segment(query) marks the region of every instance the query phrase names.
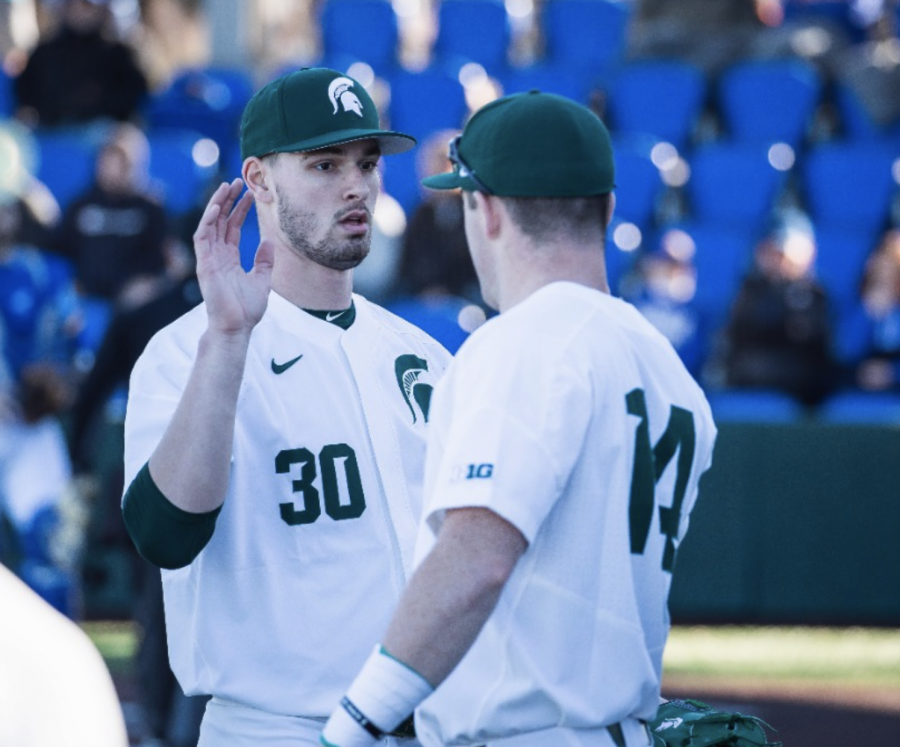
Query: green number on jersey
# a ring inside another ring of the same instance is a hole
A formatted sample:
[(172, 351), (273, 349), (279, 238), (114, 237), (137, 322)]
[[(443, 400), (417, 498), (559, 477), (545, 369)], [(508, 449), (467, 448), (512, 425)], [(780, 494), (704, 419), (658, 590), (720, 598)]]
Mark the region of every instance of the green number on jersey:
[[(346, 444), (327, 445), (320, 451), (318, 459), (322, 476), (325, 510), (329, 517), (335, 520), (353, 519), (361, 516), (366, 507), (359, 467), (353, 449)], [(313, 483), (317, 475), (316, 458), (307, 448), (282, 450), (275, 458), (276, 474), (288, 474), (293, 465), (301, 465), (300, 479), (292, 480), (292, 491), (302, 495), (303, 509), (298, 511), (294, 502), (279, 503), (282, 520), (292, 526), (314, 523), (320, 517), (322, 510), (319, 492)], [(341, 502), (341, 493), (337, 467), (338, 459), (342, 462), (348, 496), (347, 504)]]
[(666, 539), (661, 568), (671, 573), (674, 567), (676, 549), (675, 545), (682, 508), (694, 455), (696, 438), (693, 415), (691, 411), (672, 405), (666, 429), (655, 446), (651, 445), (645, 393), (639, 388), (633, 390), (626, 395), (627, 412), (640, 418), (635, 435), (635, 459), (633, 468), (629, 507), (631, 554), (643, 554), (649, 534), (655, 503), (656, 486), (666, 468), (678, 451), (673, 501), (670, 507), (659, 506), (660, 530)]
[[(326, 514), (335, 520), (354, 519), (362, 515), (366, 507), (359, 467), (353, 449), (344, 443), (324, 446), (319, 456), (322, 474), (322, 479)], [(336, 461), (343, 459), (344, 472), (349, 496), (349, 504), (341, 505)]]

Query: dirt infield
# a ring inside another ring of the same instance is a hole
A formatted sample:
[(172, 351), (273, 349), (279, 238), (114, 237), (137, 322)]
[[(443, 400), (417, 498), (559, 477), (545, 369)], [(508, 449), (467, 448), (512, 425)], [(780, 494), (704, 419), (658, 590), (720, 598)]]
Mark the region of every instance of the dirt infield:
[(689, 697), (701, 700), (721, 710), (742, 712), (762, 718), (778, 731), (770, 736), (783, 742), (784, 747), (865, 747), (869, 745), (900, 746), (900, 692), (853, 689), (839, 689), (823, 685), (802, 687), (766, 687), (743, 684), (739, 687), (706, 689), (701, 682), (683, 678), (664, 687), (663, 694), (666, 698)]

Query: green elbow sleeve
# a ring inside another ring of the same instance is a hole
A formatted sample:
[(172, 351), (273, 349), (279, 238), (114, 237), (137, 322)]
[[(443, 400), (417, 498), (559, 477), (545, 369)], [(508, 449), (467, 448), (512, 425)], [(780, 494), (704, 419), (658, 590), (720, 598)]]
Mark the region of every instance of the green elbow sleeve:
[(151, 477), (148, 464), (145, 464), (128, 488), (123, 498), (122, 511), (126, 528), (140, 555), (153, 564), (162, 568), (175, 569), (187, 566), (195, 559), (211, 539), (221, 507), (206, 513), (191, 513), (177, 507), (163, 495)]

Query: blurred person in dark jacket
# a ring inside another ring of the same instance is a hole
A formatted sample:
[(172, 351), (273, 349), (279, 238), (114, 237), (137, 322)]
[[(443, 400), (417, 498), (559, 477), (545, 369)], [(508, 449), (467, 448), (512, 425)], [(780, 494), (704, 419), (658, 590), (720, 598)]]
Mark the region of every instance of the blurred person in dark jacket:
[(804, 230), (789, 228), (776, 231), (759, 243), (755, 249), (753, 266), (745, 278), (733, 305), (724, 333), (724, 381), (730, 387), (780, 390), (793, 396), (806, 405), (816, 405), (832, 392), (836, 383), (837, 369), (832, 353), (832, 322), (829, 297), (814, 276), (816, 249), (814, 235)]
[(31, 126), (41, 128), (84, 124), (102, 120), (123, 121), (133, 119), (148, 90), (147, 80), (131, 47), (111, 34), (109, 0), (58, 0), (60, 18), (58, 27), (32, 50), (21, 73), (14, 79), (14, 92), (20, 120)]
[(111, 302), (124, 301), (144, 284), (158, 280), (166, 266), (164, 246), (168, 232), (167, 219), (163, 206), (148, 190), (148, 169), (150, 146), (144, 133), (135, 125), (124, 123), (112, 128), (98, 153), (93, 184), (65, 210), (56, 241), (57, 250), (72, 261), (80, 292), (87, 296)]
[[(403, 240), (396, 284), (393, 295), (403, 297), (457, 296), (473, 301), (481, 301), (473, 263), (468, 251), (463, 223), (462, 202), (456, 193), (428, 190), (411, 215)], [(436, 132), (421, 147), (417, 161), (417, 169), (422, 177), (448, 170), (447, 144), (458, 132), (449, 130)]]

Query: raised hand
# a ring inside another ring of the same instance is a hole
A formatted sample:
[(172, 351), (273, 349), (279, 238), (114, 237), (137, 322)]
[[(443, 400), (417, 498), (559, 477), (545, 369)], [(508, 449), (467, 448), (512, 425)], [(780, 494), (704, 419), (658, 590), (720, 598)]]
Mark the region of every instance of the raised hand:
[(193, 240), (197, 263), (197, 274), (202, 294), (206, 302), (209, 330), (229, 335), (248, 335), (265, 313), (271, 282), (274, 249), (270, 241), (263, 241), (258, 248), (252, 270), (248, 274), (241, 266), (239, 248), (241, 228), (253, 202), (252, 194), (248, 192), (239, 198), (244, 183), (239, 178), (229, 183), (223, 183), (212, 196), (193, 236)]

